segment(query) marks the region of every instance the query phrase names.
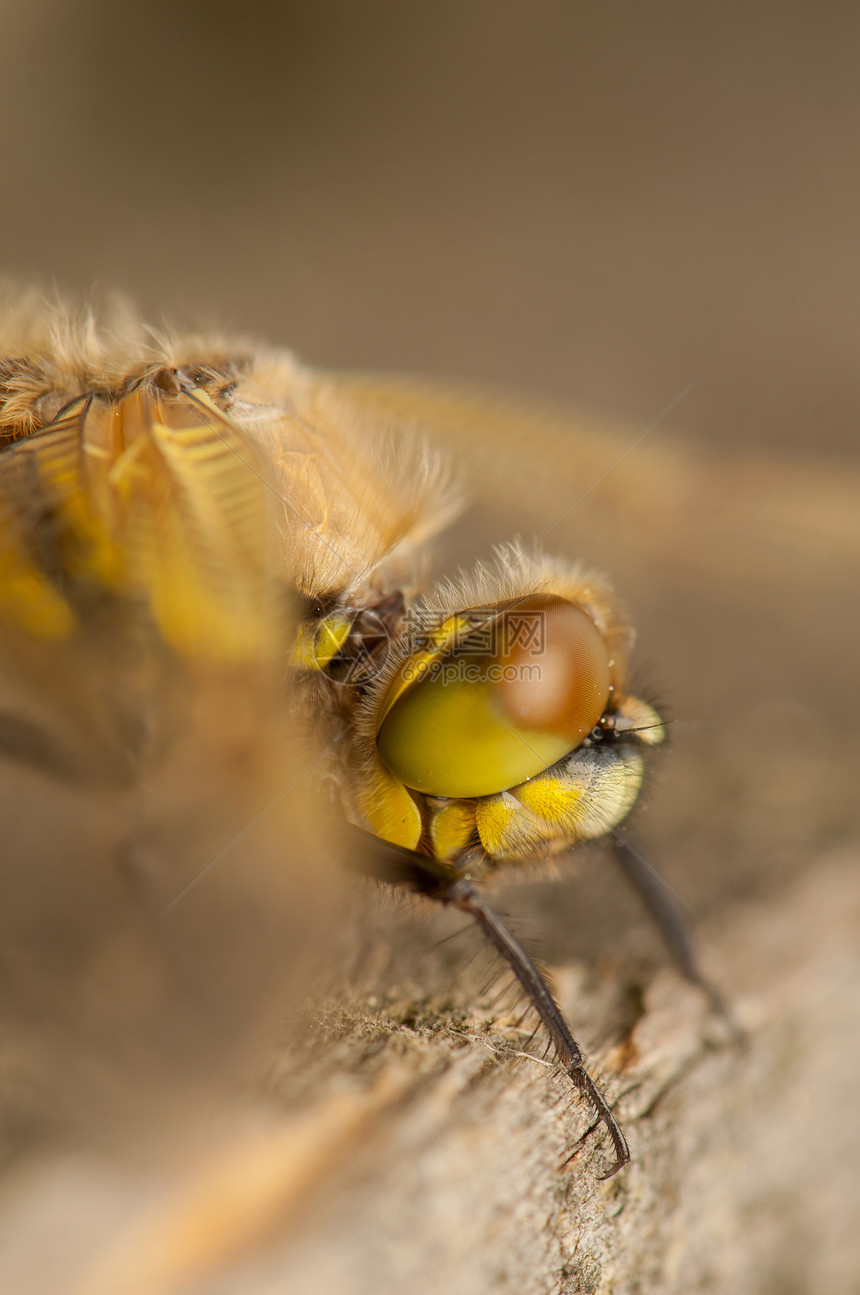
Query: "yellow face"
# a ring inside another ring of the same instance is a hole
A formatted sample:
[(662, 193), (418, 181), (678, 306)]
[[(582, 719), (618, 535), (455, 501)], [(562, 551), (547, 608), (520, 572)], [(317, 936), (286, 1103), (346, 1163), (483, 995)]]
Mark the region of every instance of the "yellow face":
[[(358, 733), (357, 809), (377, 836), (450, 862), (467, 853), (489, 861), (524, 862), (612, 830), (632, 808), (642, 783), (645, 750), (661, 741), (665, 731), (654, 709), (625, 690), (627, 629), (613, 618), (604, 585), (547, 560), (528, 560), (516, 548), (500, 552), (495, 581), (481, 573), (479, 605), (472, 588), (436, 607), (416, 603), (387, 634), (376, 632), (376, 659), (368, 653), (353, 714)], [(313, 666), (334, 678), (357, 648), (341, 610), (321, 619), (314, 632), (321, 646)], [(335, 641), (335, 625), (342, 625), (343, 640), (333, 656), (321, 648)]]
[(423, 592), (418, 579), (428, 541), (456, 512), (451, 466), (411, 428), (354, 399), (336, 379), (305, 371), (285, 353), (231, 347), (221, 339), (146, 338), (142, 334), (100, 335), (68, 318), (58, 326), (25, 314), (7, 326), (0, 383), (0, 436), (10, 444), (0, 459), (0, 502), (5, 522), (0, 568), (0, 623), (14, 640), (66, 646), (70, 656), (91, 631), (94, 602), (119, 601), (169, 652), (203, 670), (282, 671), (293, 685), (285, 693), (318, 739), (336, 747), (328, 765), (340, 781), (345, 813), (387, 840), (443, 860), (526, 861), (614, 829), (638, 798), (647, 748), (663, 740), (663, 727), (651, 706), (627, 692), (627, 655), (631, 636), (603, 580), (521, 545), (499, 550), (494, 567)]

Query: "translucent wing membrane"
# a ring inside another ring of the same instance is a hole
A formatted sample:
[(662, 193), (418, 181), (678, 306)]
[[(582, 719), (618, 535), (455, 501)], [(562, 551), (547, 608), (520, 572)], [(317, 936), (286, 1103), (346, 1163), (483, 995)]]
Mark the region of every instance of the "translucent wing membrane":
[[(223, 417), (205, 422), (207, 398), (166, 397), (148, 387), (139, 387), (114, 406), (88, 398), (44, 432), (18, 443), (3, 457), (0, 482), (5, 516), (4, 545), (7, 562), (22, 564), (43, 590), (44, 618), (40, 626), (36, 609), (28, 627), (47, 636), (70, 632), (75, 618), (74, 606), (100, 589), (147, 607), (155, 628), (167, 644), (188, 655), (223, 660), (249, 658), (271, 648), (271, 600), (266, 596), (272, 571), (267, 524), (268, 511), (262, 486), (247, 460), (255, 455), (252, 445)], [(66, 614), (51, 620), (49, 607), (57, 597), (65, 602)], [(5, 611), (10, 621), (16, 618), (13, 586)]]
[(199, 389), (184, 390), (173, 373), (156, 370), (112, 398), (94, 392), (72, 399), (55, 422), (0, 453), (0, 798), (4, 828), (0, 937), (5, 957), (4, 1038), (38, 1039), (38, 1055), (55, 1055), (62, 1091), (46, 1083), (58, 1108), (134, 1139), (152, 1125), (186, 1115), (234, 1076), (268, 1013), (300, 1001), (316, 971), (339, 901), (330, 889), (335, 822), (312, 831), (314, 785), (289, 794), (325, 745), (290, 709), (284, 666), (296, 629), (295, 581), (279, 554), (269, 495), (254, 442)]

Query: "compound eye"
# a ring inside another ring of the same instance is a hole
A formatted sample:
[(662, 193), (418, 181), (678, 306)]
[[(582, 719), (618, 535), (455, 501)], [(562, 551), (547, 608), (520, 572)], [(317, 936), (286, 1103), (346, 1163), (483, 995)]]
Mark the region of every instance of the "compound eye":
[(502, 792), (536, 775), (576, 748), (601, 719), (611, 692), (611, 669), (606, 643), (590, 616), (579, 607), (555, 595), (537, 595), (500, 606), (497, 614), (458, 643), (398, 695), (384, 717), (376, 740), (381, 758), (390, 771), (409, 788), (430, 795), (454, 798), (473, 798)]

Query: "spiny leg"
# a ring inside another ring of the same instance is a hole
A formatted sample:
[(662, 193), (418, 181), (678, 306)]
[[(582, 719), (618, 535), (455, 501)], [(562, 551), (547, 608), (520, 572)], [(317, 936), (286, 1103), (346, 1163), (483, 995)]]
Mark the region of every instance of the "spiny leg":
[(487, 940), (504, 960), (524, 991), (551, 1040), (558, 1060), (575, 1086), (584, 1094), (611, 1137), (615, 1153), (615, 1162), (601, 1178), (611, 1177), (630, 1161), (630, 1152), (626, 1139), (606, 1099), (586, 1069), (582, 1054), (544, 977), (529, 955), (500, 916), (487, 901), (475, 883), (451, 866), (372, 836), (356, 827), (362, 843), (359, 856), (351, 865), (357, 871), (391, 885), (404, 886), (435, 901), (458, 909), (472, 917)]
[(745, 1046), (745, 1036), (716, 987), (704, 976), (698, 964), (690, 932), (674, 900), (669, 886), (636, 846), (613, 830), (609, 838), (615, 860), (657, 927), (670, 955), (683, 976), (702, 991), (715, 1014), (721, 1018), (730, 1032), (736, 1045)]

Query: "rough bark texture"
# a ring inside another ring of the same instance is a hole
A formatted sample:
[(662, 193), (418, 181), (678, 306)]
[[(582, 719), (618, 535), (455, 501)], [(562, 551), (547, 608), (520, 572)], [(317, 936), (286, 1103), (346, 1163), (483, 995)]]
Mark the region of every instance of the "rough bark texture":
[[(196, 1165), (171, 1178), (129, 1172), (88, 1156), (52, 1157), (32, 1164), (5, 1200), (0, 1233), (2, 1287), (11, 1291), (158, 1292), (189, 1289), (211, 1295), (424, 1292), (616, 1292), (671, 1295), (699, 1291), (760, 1295), (821, 1291), (851, 1295), (860, 1275), (855, 1192), (860, 1142), (854, 1113), (860, 1028), (860, 877), (854, 853), (835, 850), (778, 896), (747, 904), (703, 928), (709, 964), (734, 1003), (750, 1040), (743, 1055), (725, 1043), (696, 992), (663, 970), (646, 985), (640, 1017), (621, 1048), (593, 1054), (630, 1137), (634, 1162), (616, 1179), (598, 1181), (606, 1144), (594, 1135), (570, 1159), (583, 1111), (562, 1096), (563, 1084), (530, 1057), (500, 1060), (479, 1018), (454, 1028), (440, 1021), (408, 1027), (356, 1020), (332, 1059), (337, 1066), (304, 1114), (283, 1125), (270, 1113), (239, 1133), (234, 1129)], [(563, 1003), (586, 1039), (600, 1038), (600, 990), (576, 964), (558, 972)]]

